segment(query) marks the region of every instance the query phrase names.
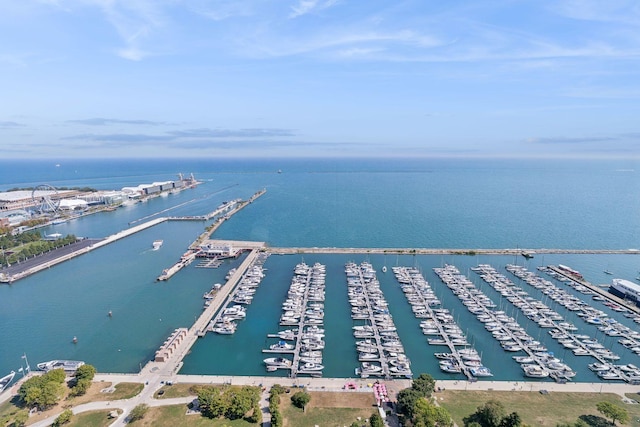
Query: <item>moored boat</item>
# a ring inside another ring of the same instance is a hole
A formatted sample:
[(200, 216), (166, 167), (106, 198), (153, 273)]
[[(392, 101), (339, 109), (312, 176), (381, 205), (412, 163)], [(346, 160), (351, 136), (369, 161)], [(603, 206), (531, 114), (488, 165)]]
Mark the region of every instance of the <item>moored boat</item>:
[(62, 369), (68, 373), (73, 373), (81, 366), (85, 364), (83, 361), (63, 360), (54, 360), (46, 362), (38, 363), (37, 368), (46, 372), (55, 369)]
[(11, 371), (9, 374), (1, 378), (0, 379), (0, 393), (2, 393), (9, 385), (13, 379), (15, 375), (15, 371)]

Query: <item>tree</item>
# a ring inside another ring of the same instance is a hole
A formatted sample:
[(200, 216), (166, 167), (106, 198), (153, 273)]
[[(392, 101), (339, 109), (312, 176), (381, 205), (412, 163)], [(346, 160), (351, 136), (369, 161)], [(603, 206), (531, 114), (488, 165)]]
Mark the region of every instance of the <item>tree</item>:
[(626, 409), (615, 404), (608, 402), (603, 401), (596, 404), (596, 409), (606, 417), (611, 418), (613, 424), (615, 425), (616, 421), (620, 421), (623, 425), (624, 424), (629, 421), (629, 415)]
[(29, 416), (28, 412), (24, 411), (20, 411), (15, 415), (13, 424), (12, 425), (16, 427), (22, 427), (26, 426), (27, 421), (28, 423)]
[(42, 408), (46, 408), (55, 405), (60, 399), (64, 391), (62, 384), (54, 381), (46, 381), (42, 387), (42, 392), (40, 398), (40, 402), (38, 402), (38, 406)]
[(406, 388), (397, 393), (397, 401), (398, 407), (397, 411), (408, 419), (413, 419), (415, 405), (418, 399), (420, 399), (420, 393), (412, 388)]
[(207, 417), (212, 418), (217, 418), (225, 414), (227, 410), (228, 404), (223, 394), (219, 389), (210, 387), (202, 387), (198, 393), (198, 399), (202, 414)]
[(370, 426), (373, 427), (384, 427), (384, 422), (381, 416), (377, 412), (373, 412), (369, 418)]
[(293, 405), (304, 410), (306, 404), (310, 401), (311, 397), (309, 394), (303, 391), (299, 391), (297, 392), (291, 396), (291, 401)]
[(433, 402), (425, 398), (419, 398), (414, 405), (414, 416), (412, 420), (414, 427), (448, 427), (453, 426), (453, 421), (450, 415), (446, 409), (435, 405)]
[(129, 415), (129, 419), (131, 422), (142, 419), (146, 414), (149, 408), (147, 404), (141, 403), (132, 409)]
[(499, 427), (505, 414), (505, 410), (501, 402), (490, 400), (477, 408), (476, 412), (463, 419), (464, 425), (468, 427), (473, 422), (477, 422), (483, 427)]
[(65, 378), (64, 371), (60, 369), (55, 369), (41, 376), (34, 376), (23, 383), (18, 391), (18, 395), (21, 402), (30, 407), (36, 406), (40, 408), (44, 408), (55, 405), (62, 395), (63, 389), (62, 384)]
[(60, 368), (56, 369), (54, 369), (49, 371), (45, 374), (42, 376), (44, 377), (46, 381), (51, 381), (60, 384), (64, 383), (66, 379), (66, 374), (64, 370)]
[(521, 418), (517, 412), (513, 412), (507, 416), (503, 418), (500, 424), (500, 427), (519, 427), (523, 424)]
[(78, 380), (75, 385), (71, 388), (71, 395), (74, 396), (80, 396), (86, 394), (86, 393), (91, 385), (91, 381), (85, 378)]
[(89, 380), (87, 381), (92, 381), (96, 373), (96, 369), (94, 366), (87, 364), (80, 366), (76, 371), (74, 375), (76, 381), (80, 381), (84, 379)]
[(67, 409), (61, 413), (56, 419), (54, 422), (53, 426), (58, 427), (63, 425), (69, 422), (73, 416), (73, 412), (69, 409)]
[(259, 398), (251, 387), (244, 387), (239, 390), (227, 390), (229, 403), (226, 412), (226, 417), (232, 420), (242, 418), (257, 402)]
[(259, 402), (256, 402), (253, 407), (253, 411), (249, 417), (247, 417), (247, 421), (251, 423), (256, 424), (260, 422), (262, 417), (261, 406), (260, 408)]
[(429, 374), (421, 373), (419, 377), (413, 380), (412, 385), (412, 389), (416, 391), (423, 397), (430, 397), (435, 389), (435, 380)]

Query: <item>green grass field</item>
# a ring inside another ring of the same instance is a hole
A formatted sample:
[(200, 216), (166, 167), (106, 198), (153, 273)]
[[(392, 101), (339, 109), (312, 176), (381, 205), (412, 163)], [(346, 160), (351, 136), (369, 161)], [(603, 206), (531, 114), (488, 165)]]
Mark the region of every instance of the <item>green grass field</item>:
[(115, 391), (112, 393), (104, 393), (102, 398), (99, 400), (113, 400), (128, 399), (137, 395), (143, 390), (144, 386), (142, 383), (119, 383), (115, 385)]
[(92, 411), (72, 416), (71, 423), (64, 425), (67, 427), (105, 427), (113, 423), (114, 419), (110, 419), (108, 415), (111, 411)]
[(130, 424), (134, 426), (173, 427), (177, 426), (194, 427), (256, 427), (260, 424), (252, 424), (242, 420), (230, 420), (226, 419), (212, 420), (198, 414), (192, 415), (186, 415), (187, 405), (173, 405), (160, 407), (150, 408), (144, 418)]
[(552, 427), (561, 422), (574, 422), (582, 415), (602, 416), (596, 409), (596, 404), (604, 400), (624, 407), (629, 413), (631, 421), (625, 425), (633, 427), (640, 427), (640, 404), (624, 404), (619, 396), (614, 394), (582, 393), (551, 393), (544, 395), (539, 393), (510, 391), (508, 392), (488, 391), (483, 392), (455, 391), (448, 390), (434, 394), (439, 404), (448, 410), (457, 424), (463, 425), (462, 419), (476, 411), (477, 407), (492, 399), (502, 402), (507, 413), (516, 412), (521, 416), (524, 423), (533, 426), (548, 426)]

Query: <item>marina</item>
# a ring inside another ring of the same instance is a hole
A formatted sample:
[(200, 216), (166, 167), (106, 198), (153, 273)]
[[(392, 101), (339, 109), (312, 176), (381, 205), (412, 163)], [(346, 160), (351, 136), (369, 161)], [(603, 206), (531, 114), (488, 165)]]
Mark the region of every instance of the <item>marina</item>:
[[(522, 376), (522, 369), (517, 375), (513, 375), (513, 369), (504, 360), (505, 357), (511, 359), (511, 354), (519, 354), (513, 353), (503, 352), (498, 345), (498, 339), (491, 342), (486, 342), (479, 343), (478, 340), (485, 340), (484, 336), (478, 335), (474, 332), (475, 324), (478, 323), (475, 316), (470, 320), (466, 314), (461, 313), (460, 306), (465, 307), (457, 299), (455, 303), (446, 295), (442, 295), (442, 288), (440, 288), (440, 284), (431, 269), (433, 265), (443, 265), (446, 263), (455, 264), (462, 270), (466, 270), (471, 266), (477, 266), (483, 263), (494, 265), (497, 268), (503, 268), (509, 256), (512, 264), (516, 258), (518, 263), (526, 265), (532, 269), (539, 265), (546, 265), (543, 260), (547, 259), (552, 264), (575, 265), (576, 268), (583, 272), (584, 277), (596, 283), (602, 283), (604, 286), (609, 279), (602, 279), (605, 275), (604, 270), (605, 269), (615, 272), (614, 278), (621, 277), (633, 278), (637, 276), (637, 269), (627, 268), (631, 271), (626, 271), (619, 265), (623, 264), (631, 266), (637, 258), (637, 251), (630, 249), (584, 249), (585, 245), (577, 242), (576, 246), (583, 246), (574, 250), (566, 248), (555, 249), (539, 249), (540, 244), (536, 241), (527, 240), (532, 243), (529, 250), (524, 250), (513, 245), (515, 249), (501, 249), (505, 245), (499, 245), (492, 241), (488, 243), (489, 249), (461, 249), (467, 245), (461, 245), (457, 248), (428, 248), (416, 247), (412, 241), (405, 236), (397, 241), (408, 244), (406, 248), (389, 246), (390, 240), (377, 242), (378, 241), (371, 240), (376, 238), (364, 234), (362, 238), (363, 247), (357, 247), (353, 242), (348, 239), (344, 239), (344, 247), (339, 247), (343, 244), (342, 240), (334, 246), (330, 246), (334, 243), (332, 242), (326, 247), (319, 243), (318, 247), (313, 247), (313, 243), (308, 244), (317, 238), (318, 242), (324, 242), (321, 237), (314, 237), (296, 238), (292, 235), (288, 240), (279, 235), (275, 237), (275, 231), (268, 230), (263, 226), (255, 226), (252, 224), (261, 224), (262, 219), (267, 213), (262, 212), (262, 203), (260, 209), (252, 210), (247, 210), (245, 215), (238, 217), (237, 221), (226, 221), (225, 227), (217, 229), (216, 235), (222, 237), (221, 242), (233, 235), (237, 235), (245, 238), (254, 234), (261, 237), (268, 237), (273, 243), (262, 244), (264, 249), (268, 252), (275, 255), (268, 260), (266, 265), (269, 269), (269, 276), (275, 273), (276, 277), (281, 277), (283, 273), (278, 271), (280, 265), (288, 265), (289, 261), (298, 263), (302, 257), (309, 259), (312, 256), (320, 256), (321, 263), (327, 265), (327, 283), (324, 285), (328, 288), (340, 285), (344, 282), (344, 277), (337, 274), (337, 264), (341, 264), (340, 272), (342, 273), (346, 260), (355, 260), (359, 263), (364, 260), (370, 262), (380, 271), (384, 271), (384, 267), (388, 267), (391, 272), (393, 262), (389, 262), (392, 254), (394, 259), (398, 256), (402, 262), (395, 262), (401, 265), (414, 265), (414, 268), (427, 272), (424, 276), (425, 280), (430, 274), (429, 281), (433, 284), (432, 288), (438, 295), (442, 303), (440, 306), (433, 305), (433, 309), (449, 310), (438, 313), (432, 312), (435, 314), (450, 315), (454, 317), (459, 330), (449, 327), (444, 331), (449, 331), (454, 335), (462, 330), (466, 333), (462, 334), (469, 344), (467, 347), (475, 347), (478, 353), (484, 355), (481, 365), (491, 367), (491, 373), (495, 376), (489, 378), (496, 378), (502, 380), (506, 378), (517, 378)], [(153, 356), (154, 352), (158, 349), (158, 345), (177, 327), (183, 327), (190, 324), (189, 316), (193, 317), (194, 314), (199, 315), (202, 308), (202, 297), (204, 292), (211, 297), (215, 297), (216, 301), (209, 304), (218, 304), (220, 297), (225, 291), (226, 281), (221, 280), (226, 274), (230, 264), (234, 267), (239, 267), (247, 253), (240, 255), (238, 259), (231, 259), (221, 263), (213, 258), (194, 259), (195, 262), (184, 266), (179, 272), (174, 274), (173, 279), (167, 283), (158, 283), (153, 286), (153, 290), (145, 290), (143, 294), (140, 290), (143, 289), (142, 284), (147, 285), (145, 277), (136, 276), (131, 282), (138, 281), (141, 285), (130, 284), (128, 287), (132, 290), (136, 290), (136, 295), (145, 295), (137, 298), (145, 298), (146, 301), (154, 301), (154, 304), (158, 304), (153, 294), (161, 292), (159, 295), (170, 300), (175, 298), (178, 292), (183, 293), (188, 292), (195, 295), (194, 301), (197, 303), (194, 311), (183, 316), (179, 322), (172, 321), (169, 325), (170, 311), (175, 311), (175, 307), (158, 309), (158, 312), (150, 315), (150, 320), (148, 321), (137, 319), (136, 322), (140, 322), (140, 328), (147, 330), (161, 330), (163, 335), (162, 339), (154, 338), (152, 344), (145, 343), (145, 348), (140, 348), (132, 359), (134, 362), (129, 364), (123, 363), (114, 368), (115, 365), (105, 358), (101, 359), (99, 355), (94, 355), (88, 356), (87, 351), (88, 346), (96, 346), (102, 348), (90, 334), (86, 331), (67, 326), (59, 329), (64, 330), (62, 339), (57, 339), (61, 343), (48, 343), (47, 347), (52, 349), (52, 354), (37, 355), (39, 360), (47, 360), (61, 357), (71, 359), (75, 359), (74, 354), (78, 353), (78, 359), (95, 361), (102, 369), (114, 372), (137, 370), (137, 360), (144, 362)], [(159, 272), (164, 266), (169, 265), (177, 258), (179, 259), (191, 242), (194, 242), (198, 240), (197, 236), (193, 237), (196, 233), (192, 230), (196, 230), (199, 235), (202, 230), (195, 227), (200, 225), (195, 223), (195, 221), (165, 221), (157, 224), (157, 227), (150, 227), (143, 230), (139, 233), (131, 234), (128, 238), (126, 245), (140, 241), (140, 248), (138, 254), (135, 251), (127, 252), (126, 261), (116, 257), (112, 249), (105, 249), (96, 254), (92, 255), (92, 259), (97, 262), (121, 265), (131, 270), (126, 264), (129, 258), (138, 262), (142, 260), (149, 263), (150, 269)], [(395, 277), (391, 275), (378, 274), (377, 278), (381, 282), (380, 286), (384, 293), (389, 306), (393, 311), (394, 316), (393, 320), (399, 336), (402, 336), (402, 347), (405, 351), (406, 357), (411, 359), (411, 367), (412, 373), (419, 372), (428, 372), (437, 375), (443, 375), (438, 378), (450, 378), (451, 375), (457, 375), (463, 378), (469, 378), (465, 375), (460, 373), (456, 374), (448, 374), (441, 371), (437, 357), (431, 357), (431, 353), (441, 353), (436, 350), (441, 348), (443, 353), (452, 353), (451, 349), (445, 344), (438, 344), (437, 340), (432, 341), (432, 348), (428, 343), (427, 338), (439, 338), (441, 336), (429, 335), (426, 339), (421, 327), (419, 329), (416, 320), (416, 313), (411, 309), (414, 305), (417, 307), (421, 305), (420, 303), (410, 304), (409, 300), (403, 290), (399, 288), (397, 283), (388, 280)], [(322, 325), (326, 331), (325, 342), (327, 346), (322, 353), (322, 366), (325, 368), (321, 370), (322, 377), (331, 376), (350, 377), (354, 375), (353, 366), (363, 367), (362, 362), (367, 362), (367, 360), (358, 360), (360, 356), (352, 342), (350, 343), (353, 354), (340, 350), (336, 352), (337, 345), (331, 341), (337, 339), (332, 337), (338, 336), (343, 337), (341, 330), (346, 331), (353, 336), (353, 326), (366, 326), (364, 324), (375, 323), (376, 318), (358, 319), (350, 318), (351, 312), (351, 306), (349, 305), (346, 310), (332, 302), (326, 302), (326, 309), (328, 314), (332, 310), (330, 316), (338, 318), (340, 322), (340, 326), (330, 326), (326, 324), (326, 318)], [(605, 345), (622, 358), (618, 361), (609, 360), (608, 362), (623, 366), (628, 370), (634, 368), (628, 365), (638, 365), (637, 356), (634, 350), (638, 348), (637, 339), (633, 337), (609, 335), (618, 333), (606, 318), (595, 316), (589, 321), (596, 322), (598, 317), (602, 323), (597, 325), (586, 322), (577, 318), (571, 318), (564, 313), (559, 313), (564, 316), (564, 321), (556, 321), (557, 324), (566, 322), (574, 324), (580, 328), (588, 327), (592, 328), (591, 332), (579, 331), (570, 331), (567, 329), (564, 330), (579, 335), (589, 335), (588, 340), (597, 339), (601, 345)], [(107, 336), (111, 333), (109, 328), (115, 329), (121, 319), (128, 315), (127, 308), (120, 305), (100, 294), (101, 301), (91, 303), (98, 306), (96, 312), (101, 313), (99, 322), (109, 319), (109, 323), (102, 325), (98, 325), (96, 330), (100, 332), (101, 336)], [(547, 329), (542, 333), (546, 336), (542, 339), (539, 337), (534, 338), (555, 351), (556, 357), (564, 359), (571, 367), (574, 371), (578, 372), (578, 381), (589, 381), (597, 375), (593, 372), (599, 372), (587, 368), (585, 373), (586, 362), (575, 362), (574, 354), (571, 349), (567, 349), (568, 357), (564, 357), (563, 351), (558, 351), (557, 346), (562, 345), (561, 342), (571, 345), (568, 339), (564, 338), (556, 339), (547, 334)], [(265, 370), (264, 356), (256, 363), (251, 357), (247, 357), (244, 353), (234, 350), (230, 353), (224, 352), (225, 353), (221, 358), (233, 359), (237, 367), (235, 369), (243, 375), (253, 375)], [(616, 306), (605, 306), (604, 303), (610, 303), (615, 301), (607, 297), (606, 287), (599, 285), (593, 285), (604, 291), (602, 294), (595, 295), (605, 297), (605, 301), (592, 300), (593, 295), (582, 294), (578, 297), (586, 302), (593, 301), (593, 304), (609, 313), (609, 319), (613, 318), (610, 310), (617, 310)], [(254, 317), (259, 317), (265, 312), (260, 304), (253, 303), (246, 313), (246, 317), (239, 329), (241, 330), (245, 328), (245, 323), (249, 323), (249, 318)], [(108, 277), (99, 270), (90, 270), (81, 276), (85, 283), (100, 283), (100, 276)], [(159, 204), (171, 201), (173, 197), (180, 197), (178, 196), (170, 196), (167, 198), (158, 198), (147, 202), (128, 207), (125, 209), (143, 209), (152, 204)], [(66, 280), (73, 279), (72, 275), (68, 275), (68, 268), (64, 267), (56, 267), (47, 273), (43, 273), (45, 278), (54, 277), (59, 268), (61, 268), (60, 275), (67, 275)], [(274, 328), (262, 334), (264, 338), (268, 333), (292, 331), (300, 327), (299, 325), (294, 324), (281, 327), (282, 331), (278, 331)], [(151, 253), (149, 244), (160, 237), (164, 242), (160, 250)], [(212, 364), (216, 368), (189, 366), (191, 372), (200, 369), (204, 372), (214, 372), (221, 364), (217, 362)], [(343, 362), (350, 366), (350, 372), (345, 373), (336, 367), (335, 358), (347, 362)], [(508, 305), (507, 297), (503, 297), (500, 306), (503, 311), (511, 311), (515, 312), (515, 304)], [(127, 344), (119, 342), (110, 346), (115, 348), (110, 348), (105, 354), (111, 351), (116, 352), (122, 347), (124, 353), (126, 346), (131, 346), (128, 342)], [(227, 341), (214, 341), (217, 343), (231, 343), (238, 338), (238, 332), (236, 334), (220, 337)], [(119, 294), (123, 294), (128, 296), (122, 298), (123, 302), (129, 299), (136, 302), (136, 296), (132, 295), (127, 295), (126, 287), (122, 287), (126, 291), (118, 290), (114, 291)], [(411, 318), (411, 326), (421, 339), (419, 341), (412, 332), (404, 332), (408, 328), (404, 325), (409, 322), (405, 318)], [(96, 286), (96, 291), (100, 292), (102, 288), (113, 290), (119, 288), (113, 284)], [(522, 311), (520, 310), (517, 315), (512, 313), (512, 317), (519, 319), (518, 322), (522, 324), (525, 319)], [(128, 213), (123, 209), (120, 209), (107, 215), (122, 216)], [(275, 287), (273, 282), (268, 280), (269, 292), (278, 292), (279, 287)], [(57, 224), (56, 227), (67, 227), (76, 226), (75, 221), (71, 221), (66, 224)], [(535, 252), (534, 258), (527, 258), (522, 255), (522, 251)], [(78, 344), (71, 346), (69, 337), (76, 336), (79, 338)], [(175, 218), (190, 217), (189, 212), (178, 212)], [(219, 334), (207, 334), (202, 337), (201, 341), (210, 341), (212, 337)], [(435, 246), (442, 244), (442, 240), (436, 240), (423, 243)], [(261, 347), (262, 339), (253, 337), (254, 346)], [(368, 344), (365, 340), (369, 337), (353, 337), (355, 341), (364, 341), (362, 345)], [(273, 354), (274, 357), (282, 356), (282, 358), (292, 357), (293, 353), (285, 353), (281, 355)], [(298, 356), (301, 357), (317, 358), (317, 353), (308, 352), (306, 356)], [(499, 355), (494, 356), (491, 350), (492, 346), (497, 347)], [(73, 262), (74, 269), (79, 265), (89, 264), (83, 260), (79, 263)], [(205, 264), (210, 268), (202, 268), (196, 269), (195, 266), (200, 263)], [(584, 359), (591, 359), (588, 363), (602, 363), (591, 357), (588, 357)], [(286, 371), (287, 375), (292, 371), (279, 369), (275, 373), (281, 374)], [(397, 289), (397, 295), (403, 298), (401, 302), (396, 298), (391, 298), (395, 293)], [(205, 330), (216, 313), (213, 313), (212, 317), (204, 324)], [(633, 317), (629, 317), (623, 320), (627, 326), (630, 322), (625, 321), (633, 321)], [(103, 315), (113, 308), (113, 317)], [(276, 344), (280, 341), (280, 337), (273, 339), (272, 344)], [(232, 200), (236, 195), (225, 195), (225, 198)], [(590, 270), (584, 268), (594, 262), (594, 267)], [(569, 282), (562, 282), (560, 286), (565, 286), (569, 289)], [(149, 307), (140, 312), (150, 311), (152, 304), (148, 302)], [(189, 327), (190, 333), (188, 339), (191, 339), (191, 335), (196, 331)], [(209, 211), (211, 208), (200, 207), (200, 211)], [(212, 289), (214, 284), (221, 284), (219, 289)], [(171, 290), (170, 287), (181, 286), (180, 290)], [(618, 262), (616, 257), (624, 258), (624, 263)], [(390, 233), (381, 228), (382, 236)], [(232, 307), (239, 302), (231, 302), (227, 308)], [(218, 265), (219, 272), (212, 268), (213, 265)], [(151, 275), (151, 280), (156, 279), (157, 273)], [(243, 333), (239, 336), (246, 340), (247, 335)], [(621, 310), (620, 316), (628, 314), (627, 312)], [(480, 377), (476, 377), (480, 381), (487, 380), (486, 378)], [(122, 282), (121, 278), (116, 279), (112, 277), (111, 282), (118, 280)], [(523, 357), (529, 357), (529, 355), (524, 353), (519, 353)], [(605, 365), (594, 365), (594, 368), (601, 368)], [(519, 369), (519, 364), (515, 364), (509, 360), (508, 361)], [(346, 322), (351, 322), (348, 326), (342, 318), (347, 317)], [(79, 296), (82, 292), (81, 289), (75, 291)], [(246, 326), (251, 328), (255, 327), (253, 320), (250, 326)], [(283, 262), (274, 262), (275, 259), (282, 259)], [(365, 335), (369, 331), (363, 331), (358, 333)], [(454, 349), (463, 349), (464, 346), (454, 347)], [(187, 307), (189, 305), (181, 302), (181, 306)], [(93, 219), (88, 218), (82, 221), (88, 222)], [(91, 222), (95, 228), (97, 220)], [(576, 291), (576, 288), (571, 287), (570, 292)], [(498, 301), (493, 295), (492, 297), (497, 304)], [(214, 205), (220, 205), (219, 199)], [(186, 233), (182, 231), (186, 229), (191, 230)], [(87, 235), (86, 231), (78, 235)], [(533, 337), (539, 333), (530, 333)], [(220, 184), (221, 187), (226, 188), (225, 184)], [(431, 319), (419, 318), (422, 321)], [(24, 283), (32, 284), (32, 280)], [(603, 259), (598, 265), (598, 259)], [(425, 324), (425, 326), (431, 326), (434, 324)], [(619, 379), (614, 381), (622, 382), (623, 380)], [(590, 345), (597, 345), (597, 343), (590, 343)], [(281, 176), (290, 176), (288, 173)], [(61, 229), (60, 232), (65, 232), (65, 229)], [(147, 231), (154, 230), (153, 234)], [(109, 235), (116, 234), (110, 231)], [(265, 200), (271, 200), (271, 196)], [(79, 222), (77, 226), (83, 226)], [(547, 247), (553, 247), (553, 245), (547, 245)], [(149, 255), (143, 255), (146, 251)], [(455, 337), (456, 341), (461, 337)], [(622, 340), (624, 344), (617, 342)], [(32, 346), (26, 346), (27, 350)], [(288, 363), (279, 361), (285, 365)], [(387, 365), (390, 369), (393, 365)], [(312, 374), (304, 374), (308, 377)], [(489, 247), (492, 245), (496, 246), (493, 248)], [(202, 334), (205, 332), (201, 331), (198, 333)], [(420, 351), (415, 349), (421, 347)], [(245, 193), (250, 193), (245, 189)], [(598, 276), (597, 272), (603, 276)], [(264, 284), (260, 284), (261, 289)], [(47, 294), (45, 289), (43, 294)], [(529, 296), (534, 296), (532, 292)], [(257, 302), (261, 299), (253, 300)], [(348, 300), (343, 301), (348, 304)], [(152, 321), (156, 323), (156, 325), (152, 324)], [(557, 328), (547, 328), (550, 330)], [(11, 369), (6, 369), (7, 373)], [(278, 203), (282, 202), (279, 198)], [(213, 292), (209, 293), (210, 288)], [(283, 334), (285, 337), (290, 335)], [(198, 348), (197, 352), (202, 351)], [(268, 213), (270, 216), (274, 213)], [(202, 215), (193, 215), (196, 217)], [(15, 290), (20, 287), (14, 287)], [(428, 327), (424, 329), (431, 330)], [(273, 363), (279, 363), (274, 360)], [(127, 218), (130, 223), (131, 219)], [(70, 348), (66, 349), (65, 345)], [(134, 217), (138, 215), (130, 215)], [(210, 237), (209, 233), (206, 237)], [(198, 242), (198, 246), (202, 242)], [(547, 298), (551, 298), (550, 294)], [(222, 348), (218, 344), (218, 348)], [(351, 362), (349, 358), (353, 358)], [(270, 374), (274, 373), (266, 371)], [(273, 228), (273, 225), (268, 226)], [(124, 250), (124, 247), (119, 250)], [(131, 274), (128, 271), (127, 275)], [(43, 293), (43, 290), (38, 291)], [(418, 302), (418, 299), (413, 300)], [(315, 374), (318, 375), (318, 370)], [(151, 258), (146, 259), (147, 256)], [(605, 381), (612, 381), (608, 379)], [(375, 342), (375, 340), (369, 342)], [(624, 347), (625, 345), (630, 347)], [(227, 213), (226, 211), (223, 216)]]

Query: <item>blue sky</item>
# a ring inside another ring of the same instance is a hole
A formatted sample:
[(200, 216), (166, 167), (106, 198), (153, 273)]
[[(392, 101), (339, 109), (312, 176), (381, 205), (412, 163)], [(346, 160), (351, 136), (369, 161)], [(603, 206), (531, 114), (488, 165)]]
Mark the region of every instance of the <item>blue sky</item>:
[(408, 156), (415, 157), (636, 157), (640, 155), (640, 2), (611, 0), (496, 1), (364, 0), (0, 0), (0, 153), (3, 158), (64, 157)]

